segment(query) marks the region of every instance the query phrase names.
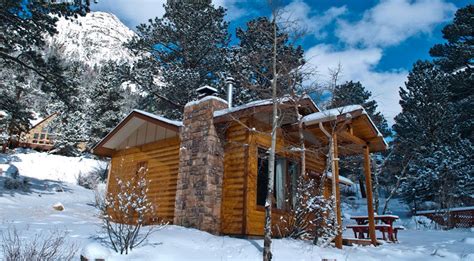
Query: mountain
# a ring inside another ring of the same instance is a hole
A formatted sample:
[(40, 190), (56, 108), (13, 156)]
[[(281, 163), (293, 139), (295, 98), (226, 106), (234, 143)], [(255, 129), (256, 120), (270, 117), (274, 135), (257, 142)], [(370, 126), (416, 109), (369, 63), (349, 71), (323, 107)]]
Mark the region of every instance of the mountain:
[(58, 51), (64, 58), (76, 61), (80, 61), (90, 66), (99, 65), (108, 60), (131, 62), (134, 60), (134, 56), (123, 44), (133, 37), (136, 34), (126, 26), (113, 14), (102, 12), (90, 12), (86, 16), (75, 19), (66, 19), (61, 17), (57, 23), (57, 27), (58, 33), (47, 39), (48, 49)]

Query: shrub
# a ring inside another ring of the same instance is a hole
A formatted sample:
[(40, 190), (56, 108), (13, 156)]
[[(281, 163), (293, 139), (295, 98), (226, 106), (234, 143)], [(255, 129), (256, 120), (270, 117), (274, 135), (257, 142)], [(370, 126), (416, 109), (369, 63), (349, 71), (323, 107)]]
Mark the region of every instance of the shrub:
[(4, 181), (4, 188), (10, 190), (18, 190), (27, 191), (29, 190), (31, 185), (28, 178), (24, 177), (11, 178), (7, 177)]
[(86, 174), (79, 174), (78, 178), (77, 179), (77, 184), (87, 189), (95, 189), (99, 183), (103, 183), (106, 181), (107, 177), (108, 170), (107, 167), (99, 166), (100, 167), (95, 167), (92, 171)]
[(1, 239), (0, 247), (3, 253), (3, 260), (8, 261), (23, 261), (56, 260), (72, 260), (78, 248), (73, 244), (69, 244), (66, 240), (67, 232), (56, 230), (51, 231), (48, 233), (38, 233), (31, 237), (26, 237), (30, 240), (25, 240), (25, 237), (20, 237), (16, 229), (11, 227), (1, 234)]
[(99, 212), (99, 217), (102, 222), (102, 228), (107, 233), (109, 243), (116, 252), (122, 254), (128, 254), (129, 251), (143, 243), (147, 238), (155, 229), (164, 227), (166, 223), (161, 223), (157, 226), (149, 226), (144, 230), (144, 226), (151, 223), (157, 223), (155, 215), (156, 209), (152, 202), (147, 195), (149, 181), (146, 178), (146, 169), (143, 167), (137, 171), (136, 175), (123, 179), (117, 178), (116, 182), (118, 189), (112, 193), (100, 193), (98, 188), (96, 191), (96, 200), (95, 205)]

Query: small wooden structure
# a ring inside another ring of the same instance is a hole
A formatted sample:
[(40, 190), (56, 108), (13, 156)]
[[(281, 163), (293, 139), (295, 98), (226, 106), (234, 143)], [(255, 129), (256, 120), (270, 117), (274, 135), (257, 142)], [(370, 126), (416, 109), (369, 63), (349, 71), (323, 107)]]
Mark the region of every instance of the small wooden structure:
[(54, 144), (55, 135), (55, 131), (53, 127), (50, 123), (52, 122), (57, 115), (55, 112), (42, 120), (33, 126), (21, 139), (20, 146), (40, 150), (48, 151), (52, 149)]
[[(142, 111), (136, 110), (131, 113), (99, 143), (92, 149), (95, 154), (112, 158), (108, 182), (108, 192), (117, 190), (116, 177), (124, 178), (135, 173), (139, 167), (146, 166), (151, 180), (149, 194), (158, 206), (157, 216), (178, 225), (193, 227), (216, 234), (243, 236), (262, 236), (264, 231), (264, 199), (268, 172), (264, 155), (270, 146), (271, 110), (271, 101), (265, 99), (229, 109), (225, 100), (212, 96), (206, 96), (185, 106), (183, 121), (174, 121)], [(314, 176), (322, 175), (326, 166), (326, 153), (329, 146), (334, 146), (333, 176), (326, 180), (324, 195), (329, 196), (333, 190), (332, 179), (339, 185), (341, 181), (338, 171), (339, 155), (349, 155), (359, 153), (364, 155), (368, 208), (368, 213), (373, 213), (369, 153), (386, 149), (387, 144), (361, 106), (352, 106), (322, 112), (307, 96), (296, 107), (287, 99), (281, 100), (282, 124), (277, 135), (277, 162), (275, 184), (275, 203), (272, 215), (274, 235), (278, 235), (278, 227), (286, 225), (279, 221), (291, 210), (299, 161), (299, 151), (291, 149), (297, 147), (299, 131), (295, 107), (304, 116), (302, 122), (305, 144), (308, 149), (306, 157), (306, 171)], [(373, 214), (369, 218), (371, 244), (376, 245), (374, 218)], [(336, 185), (338, 223), (342, 226), (339, 189)], [(342, 247), (342, 230), (336, 240), (336, 247)], [(332, 127), (331, 138), (324, 134)]]
[(415, 215), (421, 216), (425, 216), (442, 226), (449, 229), (456, 228), (470, 228), (474, 227), (474, 205), (469, 207), (461, 207), (448, 209), (434, 210), (421, 211), (417, 211)]

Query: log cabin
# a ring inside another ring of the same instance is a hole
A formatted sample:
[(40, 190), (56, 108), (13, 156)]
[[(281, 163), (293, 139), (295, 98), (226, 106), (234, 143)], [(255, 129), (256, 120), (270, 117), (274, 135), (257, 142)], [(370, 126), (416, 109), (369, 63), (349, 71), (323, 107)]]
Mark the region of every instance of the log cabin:
[[(176, 225), (195, 228), (218, 235), (250, 236), (262, 236), (264, 232), (264, 206), (268, 181), (268, 161), (266, 157), (271, 141), (272, 100), (261, 100), (234, 107), (229, 106), (230, 102), (215, 96), (215, 88), (201, 86), (199, 99), (184, 106), (183, 121), (177, 121), (135, 109), (93, 148), (94, 154), (111, 158), (107, 189), (111, 193), (117, 190), (117, 178), (126, 179), (143, 167), (147, 168), (146, 174), (150, 181), (148, 195), (157, 206), (156, 217)], [(321, 111), (309, 96), (305, 96), (296, 102), (288, 97), (279, 99), (280, 127), (277, 132), (276, 162), (272, 221), (274, 230), (283, 225), (279, 220), (291, 210), (295, 191), (295, 181), (299, 175), (301, 137), (304, 141), (306, 170), (313, 178), (325, 174), (328, 152), (333, 153), (332, 172), (324, 185), (324, 195), (329, 196), (336, 189), (338, 223), (341, 224), (339, 185), (351, 182), (338, 176), (338, 155), (364, 154), (365, 159), (367, 190), (372, 242), (376, 245), (373, 215), (369, 153), (382, 151), (387, 148), (387, 143), (363, 108), (357, 105)], [(342, 247), (342, 237), (340, 233), (335, 241), (338, 247)], [(332, 187), (332, 178), (337, 185)]]

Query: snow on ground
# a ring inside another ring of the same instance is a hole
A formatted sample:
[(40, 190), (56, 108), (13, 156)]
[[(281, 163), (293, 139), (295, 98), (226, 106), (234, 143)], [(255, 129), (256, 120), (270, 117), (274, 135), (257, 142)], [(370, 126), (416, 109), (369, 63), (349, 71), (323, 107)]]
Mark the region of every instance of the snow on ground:
[[(98, 252), (101, 247), (97, 238), (100, 222), (95, 216), (96, 212), (92, 204), (94, 199), (93, 191), (85, 189), (74, 184), (60, 181), (52, 181), (56, 178), (41, 179), (38, 177), (48, 177), (42, 171), (48, 170), (48, 164), (34, 171), (36, 177), (31, 177), (33, 184), (31, 192), (7, 191), (0, 185), (0, 231), (13, 226), (17, 228), (24, 239), (31, 238), (36, 232), (56, 229), (69, 231), (69, 240), (75, 242), (81, 249), (89, 245), (88, 252)], [(377, 260), (474, 260), (474, 232), (470, 230), (420, 230), (408, 229), (399, 233), (400, 244), (385, 244), (379, 247), (345, 247), (341, 250), (333, 248), (319, 248), (305, 242), (286, 239), (273, 239), (273, 247), (274, 260), (320, 260), (324, 258), (342, 260), (362, 260), (366, 261)], [(226, 236), (214, 236), (198, 230), (174, 226), (170, 226), (152, 235), (146, 244), (134, 250), (127, 257), (113, 253), (106, 260), (261, 260), (261, 251), (264, 240), (239, 239)], [(49, 155), (45, 156), (34, 156), (39, 162), (23, 155), (18, 155), (24, 164), (19, 172), (36, 169), (26, 164), (39, 165), (48, 161), (51, 167), (72, 164), (69, 169), (71, 174), (65, 173), (62, 177), (72, 175), (82, 168), (81, 162), (85, 160), (61, 158)], [(64, 211), (55, 211), (52, 206), (59, 202), (65, 207)], [(58, 192), (55, 188), (61, 186), (64, 192)], [(351, 231), (344, 231), (346, 235), (353, 237)], [(362, 213), (362, 206), (358, 208)]]
[(53, 155), (46, 153), (41, 153), (33, 151), (28, 151), (28, 153), (18, 153), (12, 156), (12, 164), (16, 166), (19, 170), (20, 175), (32, 178), (46, 180), (60, 181), (70, 183), (76, 183), (77, 177), (81, 174), (86, 174), (100, 167), (106, 168), (106, 162), (80, 157), (68, 157), (57, 155)]

